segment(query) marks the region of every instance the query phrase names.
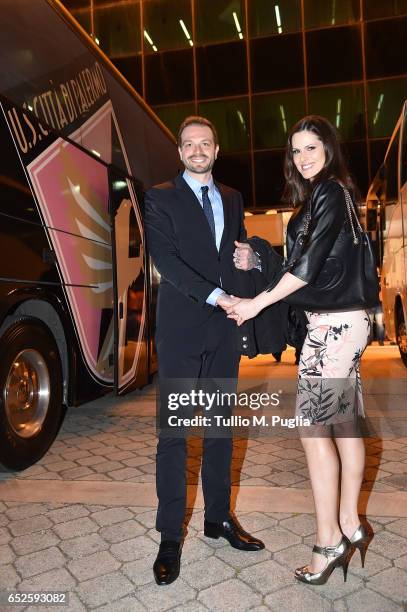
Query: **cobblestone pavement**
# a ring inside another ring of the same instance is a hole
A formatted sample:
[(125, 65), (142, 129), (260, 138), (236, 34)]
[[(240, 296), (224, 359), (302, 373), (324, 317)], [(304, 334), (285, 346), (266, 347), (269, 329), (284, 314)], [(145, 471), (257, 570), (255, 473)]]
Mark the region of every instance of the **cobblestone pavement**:
[[(151, 568), (156, 554), (158, 535), (154, 528), (155, 512), (150, 496), (134, 498), (134, 506), (115, 501), (115, 487), (128, 485), (138, 491), (153, 490), (155, 467), (155, 388), (151, 386), (124, 398), (108, 397), (69, 411), (56, 441), (43, 460), (21, 473), (0, 472), (0, 590), (35, 591), (69, 591), (68, 607), (49, 607), (44, 610), (157, 611), (175, 609), (188, 612), (208, 610), (299, 610), (303, 612), (324, 610), (384, 612), (407, 609), (407, 502), (391, 507), (392, 517), (384, 507), (382, 515), (366, 517), (376, 534), (367, 553), (364, 570), (356, 553), (352, 559), (346, 584), (339, 570), (335, 571), (326, 586), (312, 588), (295, 582), (292, 569), (308, 561), (315, 534), (314, 516), (307, 512), (267, 512), (256, 509), (256, 495), (267, 487), (282, 487), (281, 492), (309, 495), (309, 480), (303, 452), (298, 440), (274, 437), (235, 441), (233, 479), (254, 501), (250, 512), (238, 512), (239, 519), (244, 527), (265, 541), (266, 550), (256, 553), (245, 553), (234, 550), (224, 541), (208, 540), (202, 534), (203, 512), (198, 508), (193, 512), (183, 550), (181, 576), (172, 586), (160, 587), (155, 586)], [(395, 496), (405, 493), (407, 486), (407, 438), (366, 439), (367, 455), (364, 489), (373, 493)], [(41, 481), (61, 492), (89, 486), (85, 503), (51, 503), (55, 495), (37, 503), (20, 497), (29, 485), (41, 493)], [(188, 474), (190, 484), (197, 482), (200, 463), (200, 441), (193, 441), (189, 448)], [(93, 504), (96, 486), (110, 494), (110, 503)], [(20, 501), (11, 501), (7, 485), (12, 485)], [(10, 610), (35, 610), (14, 605)]]
[[(375, 611), (380, 612), (402, 610), (406, 602), (407, 584), (407, 520), (390, 517), (368, 517), (376, 535), (367, 552), (365, 569), (361, 569), (358, 554), (352, 558), (347, 583), (343, 583), (342, 572), (336, 570), (326, 585), (317, 588), (295, 583), (292, 568), (307, 562), (314, 539), (314, 520), (309, 514), (271, 513), (250, 512), (241, 514), (240, 518), (245, 527), (265, 541), (266, 550), (255, 553), (245, 553), (232, 549), (226, 542), (209, 540), (202, 535), (203, 511), (193, 512), (183, 550), (181, 577), (169, 587), (156, 587), (151, 570), (157, 548), (157, 533), (154, 528), (155, 512), (153, 508), (131, 507), (111, 507), (80, 504), (22, 503), (1, 503), (0, 554), (0, 590), (9, 589), (20, 591), (69, 591), (69, 611), (90, 610), (132, 611), (177, 609), (192, 612), (203, 610), (296, 610)], [(34, 606), (20, 609), (34, 610)]]
[[(112, 398), (99, 400), (100, 406), (97, 414), (85, 415), (78, 409), (69, 411), (57, 440), (44, 458), (32, 467), (20, 473), (14, 473), (13, 477), (23, 480), (122, 481), (141, 483), (155, 483), (155, 455), (156, 449), (155, 420), (153, 416), (134, 416), (137, 400), (145, 407), (147, 403), (141, 394), (132, 401), (125, 399), (112, 406)], [(308, 472), (300, 440), (272, 437), (260, 437), (248, 441), (244, 439), (235, 441), (232, 470), (232, 482), (247, 486), (270, 485), (304, 489), (310, 487)], [(363, 489), (379, 491), (407, 490), (407, 438), (400, 438), (380, 440), (376, 438), (366, 438), (367, 459)], [(190, 483), (197, 482), (200, 466), (200, 440), (191, 441), (188, 465)], [(10, 478), (10, 474), (0, 472), (0, 479)], [(153, 411), (154, 402), (149, 402)]]

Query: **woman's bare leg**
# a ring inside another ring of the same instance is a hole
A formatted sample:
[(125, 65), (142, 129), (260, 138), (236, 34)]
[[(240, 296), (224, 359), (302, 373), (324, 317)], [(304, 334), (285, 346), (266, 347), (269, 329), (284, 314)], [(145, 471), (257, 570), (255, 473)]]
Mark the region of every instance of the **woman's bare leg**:
[[(316, 544), (320, 546), (332, 546), (338, 544), (342, 536), (338, 520), (339, 482), (339, 458), (332, 438), (317, 438), (311, 437), (301, 439), (306, 456), (310, 477), (315, 506), (317, 529)], [(312, 573), (321, 571), (326, 566), (326, 558), (318, 554), (313, 553), (309, 569)]]
[(365, 460), (365, 447), (363, 438), (359, 437), (349, 438), (343, 438), (337, 437), (335, 441), (340, 455), (342, 467), (341, 480), (341, 491), (340, 500), (339, 519), (342, 531), (346, 536), (350, 538), (358, 527), (360, 523), (358, 515), (358, 501), (364, 472)]

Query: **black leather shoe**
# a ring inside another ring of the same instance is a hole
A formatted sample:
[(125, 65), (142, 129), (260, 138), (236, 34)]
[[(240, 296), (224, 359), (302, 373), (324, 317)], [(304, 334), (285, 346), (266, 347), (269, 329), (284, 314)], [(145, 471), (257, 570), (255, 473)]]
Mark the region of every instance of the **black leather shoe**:
[(153, 570), (156, 583), (159, 585), (167, 585), (172, 583), (178, 578), (180, 571), (181, 550), (182, 546), (180, 542), (169, 540), (161, 542), (158, 554), (153, 566)]
[(215, 539), (222, 537), (226, 539), (230, 544), (234, 548), (245, 551), (256, 551), (264, 549), (265, 547), (263, 542), (244, 531), (235, 518), (231, 517), (222, 523), (213, 523), (205, 520), (204, 525), (204, 535), (210, 538)]

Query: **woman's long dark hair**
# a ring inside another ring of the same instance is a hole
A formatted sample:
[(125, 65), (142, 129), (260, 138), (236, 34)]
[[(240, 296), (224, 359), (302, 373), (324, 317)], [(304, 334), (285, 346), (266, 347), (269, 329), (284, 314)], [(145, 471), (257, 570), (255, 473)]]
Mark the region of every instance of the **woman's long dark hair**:
[[(291, 130), (287, 141), (284, 168), (286, 183), (283, 196), (283, 200), (297, 206), (301, 205), (310, 197), (312, 190), (319, 181), (330, 179), (334, 179), (338, 181), (352, 192), (355, 193), (355, 185), (350, 175), (342, 153), (337, 132), (330, 122), (322, 116), (314, 115), (310, 115), (305, 117), (296, 123)], [(294, 164), (293, 157), (292, 138), (294, 134), (303, 131), (309, 131), (316, 135), (323, 144), (326, 158), (324, 166), (320, 172), (315, 176), (312, 182), (308, 179), (304, 179)]]

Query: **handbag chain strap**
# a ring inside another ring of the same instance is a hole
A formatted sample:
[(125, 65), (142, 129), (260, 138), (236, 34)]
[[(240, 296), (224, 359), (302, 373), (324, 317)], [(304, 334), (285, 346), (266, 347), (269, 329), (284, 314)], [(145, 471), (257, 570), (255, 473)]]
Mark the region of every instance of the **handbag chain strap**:
[(309, 229), (311, 221), (311, 200), (308, 205), (308, 208), (306, 213), (305, 214), (304, 219), (304, 223), (302, 233), (299, 242), (302, 245), (307, 237), (308, 237)]
[(363, 233), (363, 229), (361, 225), (357, 216), (351, 196), (348, 190), (344, 187), (343, 187), (348, 215), (349, 220), (353, 236), (353, 241), (356, 246), (359, 242), (359, 238), (360, 239), (357, 235), (355, 227), (355, 223), (359, 233)]

